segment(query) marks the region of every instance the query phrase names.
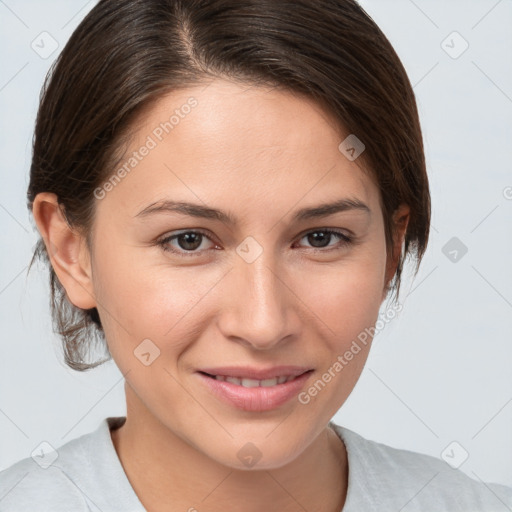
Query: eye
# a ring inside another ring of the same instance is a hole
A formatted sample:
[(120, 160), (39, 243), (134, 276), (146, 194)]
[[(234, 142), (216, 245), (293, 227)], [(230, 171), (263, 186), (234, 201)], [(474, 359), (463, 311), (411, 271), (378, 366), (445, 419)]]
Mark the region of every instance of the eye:
[[(168, 236), (158, 241), (158, 245), (165, 251), (176, 253), (185, 256), (194, 256), (200, 254), (204, 250), (208, 250), (203, 247), (202, 250), (198, 250), (203, 245), (204, 239), (212, 241), (204, 232), (196, 230), (190, 230)], [(172, 242), (177, 242), (173, 247)]]
[[(340, 249), (352, 243), (352, 238), (349, 236), (339, 231), (325, 228), (327, 229), (318, 229), (305, 233), (300, 240), (305, 239), (310, 243), (314, 251), (318, 251), (325, 252)], [(333, 239), (333, 237), (337, 238), (340, 241), (331, 246), (330, 243)]]

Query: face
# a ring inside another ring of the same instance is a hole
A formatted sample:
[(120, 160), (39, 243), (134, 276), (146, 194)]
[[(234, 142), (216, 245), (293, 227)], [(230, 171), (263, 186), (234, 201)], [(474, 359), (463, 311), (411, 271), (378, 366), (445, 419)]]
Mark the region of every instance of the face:
[[(386, 283), (386, 244), (378, 190), (372, 179), (337, 149), (346, 136), (324, 110), (313, 101), (286, 92), (220, 81), (175, 92), (161, 99), (137, 123), (131, 145), (113, 174), (118, 176), (97, 193), (90, 260), (93, 292), (113, 359), (126, 378), (127, 388), (140, 415), (151, 415), (172, 433), (223, 465), (245, 469), (237, 454), (249, 440), (263, 454), (257, 469), (279, 467), (293, 460), (317, 437), (350, 394), (366, 361), (371, 339), (353, 350), (350, 360), (344, 356), (361, 333), (376, 323)], [(203, 373), (229, 374), (228, 366), (248, 377), (249, 369), (271, 371), (255, 385), (253, 380), (222, 382)], [(293, 366), (297, 375), (291, 382), (275, 383), (269, 374), (287, 376), (294, 370), (276, 366)], [(321, 212), (318, 207), (335, 202), (346, 206)], [(176, 202), (196, 205), (176, 210)]]

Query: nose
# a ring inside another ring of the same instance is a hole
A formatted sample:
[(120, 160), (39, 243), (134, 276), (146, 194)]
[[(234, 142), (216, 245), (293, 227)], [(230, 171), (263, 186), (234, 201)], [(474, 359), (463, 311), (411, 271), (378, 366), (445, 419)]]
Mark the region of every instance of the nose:
[(276, 264), (273, 257), (265, 251), (255, 261), (249, 263), (240, 258), (236, 259), (235, 266), (228, 275), (222, 293), (221, 311), (219, 317), (219, 327), (225, 337), (245, 344), (255, 349), (262, 350), (272, 349), (286, 340), (290, 340), (298, 335), (300, 326), (300, 315), (296, 308), (298, 300), (293, 293), (293, 285), (284, 273), (281, 267)]

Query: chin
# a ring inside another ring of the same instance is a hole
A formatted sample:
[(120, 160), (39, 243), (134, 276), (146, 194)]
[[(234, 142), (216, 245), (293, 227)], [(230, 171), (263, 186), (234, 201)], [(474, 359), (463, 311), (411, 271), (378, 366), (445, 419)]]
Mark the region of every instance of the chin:
[[(212, 459), (225, 466), (233, 469), (247, 471), (269, 470), (281, 468), (292, 462), (302, 453), (303, 449), (298, 448), (298, 440), (292, 439), (287, 431), (283, 436), (275, 434), (268, 436), (268, 429), (260, 435), (249, 435), (232, 439), (230, 443), (223, 446), (221, 444), (217, 445), (218, 449), (212, 453), (210, 448), (207, 452)], [(269, 437), (273, 437), (272, 442)]]

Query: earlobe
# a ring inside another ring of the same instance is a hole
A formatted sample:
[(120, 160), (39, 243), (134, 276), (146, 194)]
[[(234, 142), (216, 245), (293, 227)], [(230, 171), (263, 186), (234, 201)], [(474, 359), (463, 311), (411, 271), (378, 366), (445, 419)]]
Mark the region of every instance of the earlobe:
[(71, 303), (82, 309), (90, 309), (96, 306), (93, 287), (89, 252), (83, 237), (69, 226), (62, 211), (55, 194), (44, 192), (37, 195), (33, 203), (32, 210), (35, 222), (43, 239), (53, 268)]

